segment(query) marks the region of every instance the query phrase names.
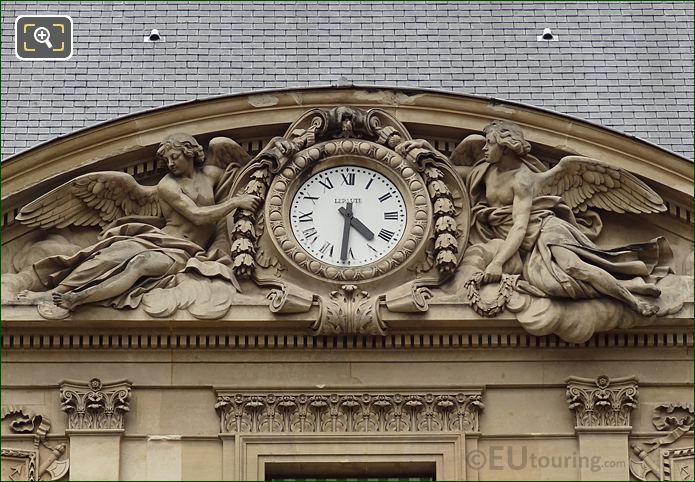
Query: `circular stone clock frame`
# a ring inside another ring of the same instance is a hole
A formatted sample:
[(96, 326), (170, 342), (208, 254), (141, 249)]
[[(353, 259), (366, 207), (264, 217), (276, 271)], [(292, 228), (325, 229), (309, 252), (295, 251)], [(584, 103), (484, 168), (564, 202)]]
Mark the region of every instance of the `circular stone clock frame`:
[[(308, 274), (321, 279), (358, 284), (375, 280), (393, 273), (423, 251), (431, 228), (432, 206), (423, 179), (412, 165), (395, 152), (375, 142), (358, 139), (340, 139), (323, 142), (297, 153), (281, 172), (276, 175), (271, 185), (265, 214), (269, 227), (269, 234), (279, 252), (288, 262)], [(374, 170), (388, 178), (398, 189), (403, 197), (406, 210), (406, 225), (402, 238), (384, 258), (362, 266), (336, 266), (317, 259), (302, 248), (291, 229), (290, 208), (296, 192), (309, 177), (326, 169), (348, 165)]]

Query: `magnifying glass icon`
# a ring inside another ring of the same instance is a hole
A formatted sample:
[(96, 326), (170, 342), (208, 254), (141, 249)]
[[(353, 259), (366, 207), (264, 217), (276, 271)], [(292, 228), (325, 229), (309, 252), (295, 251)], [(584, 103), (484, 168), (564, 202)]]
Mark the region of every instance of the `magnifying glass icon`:
[(42, 43), (52, 49), (52, 44), (50, 41), (50, 33), (48, 29), (44, 27), (38, 27), (34, 32), (34, 38), (38, 43)]

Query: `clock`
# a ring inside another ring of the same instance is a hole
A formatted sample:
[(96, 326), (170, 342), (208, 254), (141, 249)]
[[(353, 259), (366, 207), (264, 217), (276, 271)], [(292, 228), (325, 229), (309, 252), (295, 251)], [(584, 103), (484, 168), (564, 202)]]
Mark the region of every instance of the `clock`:
[(267, 232), (279, 255), (279, 260), (288, 270), (286, 277), (310, 275), (321, 280), (367, 284), (393, 274), (403, 268), (410, 268), (422, 258), (428, 233), (432, 230), (432, 205), (424, 180), (414, 166), (394, 151), (372, 141), (349, 139), (334, 139), (315, 145), (295, 154), (275, 175), (268, 191), (265, 212), (268, 227)]
[(300, 246), (315, 259), (328, 265), (342, 267), (349, 266), (358, 267), (377, 262), (390, 254), (404, 236), (407, 222), (407, 212), (403, 196), (392, 180), (375, 170), (355, 165), (327, 168), (314, 174), (299, 185), (291, 203), (289, 216), (293, 234)]

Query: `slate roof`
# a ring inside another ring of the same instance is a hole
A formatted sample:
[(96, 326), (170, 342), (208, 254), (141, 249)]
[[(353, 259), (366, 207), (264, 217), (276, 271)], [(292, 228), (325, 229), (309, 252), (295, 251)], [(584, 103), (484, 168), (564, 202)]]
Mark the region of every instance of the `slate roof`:
[[(523, 102), (583, 118), (642, 138), (693, 159), (693, 2), (339, 2), (69, 2), (2, 2), (2, 158), (54, 137), (122, 115), (197, 98), (262, 89), (337, 84), (342, 77), (347, 83), (433, 88)], [(16, 14), (71, 14), (75, 27), (75, 49), (73, 59), (63, 62), (23, 62), (15, 59), (13, 26)], [(164, 43), (143, 43), (143, 37), (154, 27), (166, 38)], [(539, 43), (535, 37), (549, 26), (560, 41)]]

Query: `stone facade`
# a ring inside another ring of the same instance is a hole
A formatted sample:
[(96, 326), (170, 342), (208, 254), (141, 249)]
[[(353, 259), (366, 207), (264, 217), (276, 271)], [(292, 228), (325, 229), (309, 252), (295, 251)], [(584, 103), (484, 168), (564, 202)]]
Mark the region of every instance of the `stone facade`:
[[(597, 126), (532, 108), (449, 94), (344, 88), (267, 93), (218, 98), (117, 120), (101, 128), (79, 132), (11, 159), (3, 167), (3, 479), (100, 480), (264, 480), (310, 477), (414, 478), (446, 480), (552, 479), (569, 480), (688, 480), (692, 474), (692, 169), (685, 160), (665, 150)], [(549, 270), (567, 278), (560, 286), (534, 274), (533, 255), (547, 248), (554, 255)], [(359, 261), (361, 247), (389, 245), (371, 258)], [(369, 188), (383, 178), (382, 189), (364, 210)], [(200, 250), (182, 256), (192, 238)], [(334, 218), (320, 218), (324, 207)]]

